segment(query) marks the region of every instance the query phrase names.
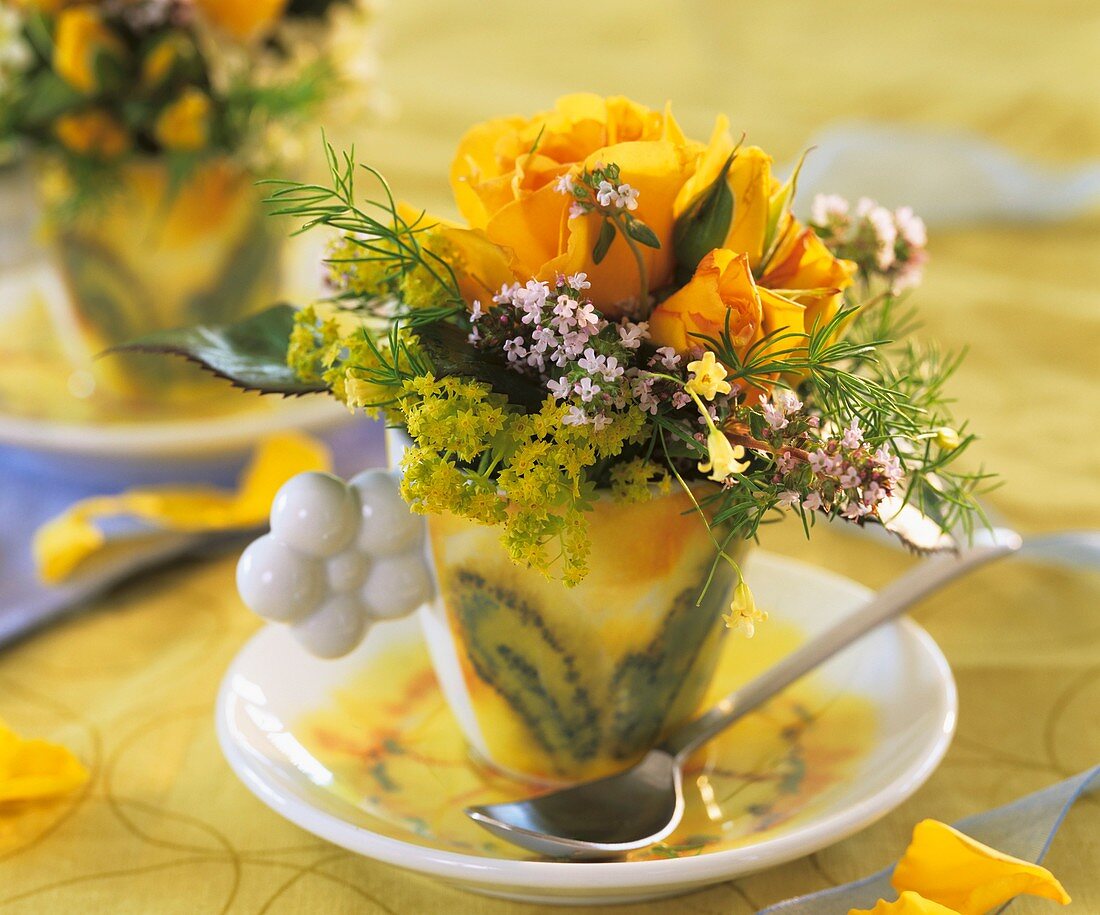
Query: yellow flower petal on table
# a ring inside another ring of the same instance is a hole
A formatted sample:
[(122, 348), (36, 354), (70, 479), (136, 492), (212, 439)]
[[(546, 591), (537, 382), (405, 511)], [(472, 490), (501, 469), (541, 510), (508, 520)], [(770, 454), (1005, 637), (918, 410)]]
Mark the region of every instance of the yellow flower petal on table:
[(900, 891), (911, 890), (963, 915), (983, 915), (1020, 894), (1036, 895), (1066, 905), (1071, 899), (1058, 881), (1045, 867), (1003, 854), (936, 820), (926, 819), (916, 825), (910, 845), (893, 872), (892, 885)]
[(106, 544), (106, 539), (95, 523), (98, 518), (127, 515), (165, 530), (184, 532), (220, 531), (261, 525), (267, 516), (273, 499), (280, 486), (291, 477), (303, 472), (328, 470), (332, 462), (327, 447), (310, 437), (294, 432), (268, 438), (260, 443), (235, 493), (206, 486), (152, 487), (127, 491), (115, 496), (94, 497), (81, 501), (44, 525), (35, 533), (32, 548), (40, 578), (49, 585), (60, 582), (70, 575), (88, 558)]
[(866, 910), (849, 909), (848, 915), (959, 915), (956, 911), (940, 904), (926, 899), (918, 894), (910, 891), (902, 892), (898, 900), (891, 902), (880, 900), (872, 909)]
[(68, 792), (82, 785), (88, 778), (87, 770), (71, 751), (64, 747), (41, 740), (21, 738), (0, 719), (0, 804), (17, 801), (44, 799)]

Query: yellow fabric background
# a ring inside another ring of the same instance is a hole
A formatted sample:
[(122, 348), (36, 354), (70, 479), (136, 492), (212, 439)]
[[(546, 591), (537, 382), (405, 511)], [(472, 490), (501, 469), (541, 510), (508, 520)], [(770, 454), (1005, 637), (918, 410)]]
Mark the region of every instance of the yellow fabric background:
[[(402, 0), (384, 10), (384, 83), (396, 106), (390, 122), (336, 136), (357, 141), (359, 157), (383, 168), (401, 196), (436, 210), (447, 207), (446, 166), (461, 130), (487, 115), (542, 108), (563, 91), (623, 92), (655, 106), (670, 97), (688, 131), (705, 136), (718, 109), (784, 162), (816, 131), (838, 119), (859, 117), (968, 128), (1040, 161), (1060, 164), (1100, 158), (1100, 10), (1094, 0), (926, 0), (920, 4), (787, 2), (562, 3), (457, 4), (434, 0)], [(90, 612), (0, 656), (0, 712), (17, 731), (67, 742), (94, 773), (86, 792), (69, 802), (0, 817), (0, 913), (392, 912), (529, 913), (540, 909), (475, 897), (344, 853), (279, 820), (235, 781), (216, 750), (211, 705), (220, 674), (255, 624), (235, 599), (230, 559), (151, 576), (103, 600)], [(799, 862), (673, 901), (606, 911), (740, 915), (782, 898), (857, 878), (896, 859), (918, 818), (951, 820), (1013, 799), (1100, 761), (1100, 588), (1089, 574), (1019, 566), (987, 571), (916, 611), (953, 663), (962, 696), (959, 733), (945, 763), (909, 803), (861, 834)], [(1022, 531), (1096, 525), (1100, 516), (1096, 360), (1100, 328), (1100, 214), (1067, 225), (982, 227), (933, 233), (928, 280), (919, 297), (928, 331), (950, 344), (970, 344), (970, 358), (952, 385), (960, 410), (984, 436), (979, 453), (1006, 483), (989, 501)], [(1100, 820), (1097, 799), (1086, 799), (1072, 812), (1047, 862), (1076, 900), (1069, 911), (1100, 912)], [(897, 551), (829, 530), (808, 548), (792, 526), (769, 532), (766, 545), (879, 586), (911, 563)], [(1051, 911), (1047, 903), (1020, 901), (1012, 912)]]

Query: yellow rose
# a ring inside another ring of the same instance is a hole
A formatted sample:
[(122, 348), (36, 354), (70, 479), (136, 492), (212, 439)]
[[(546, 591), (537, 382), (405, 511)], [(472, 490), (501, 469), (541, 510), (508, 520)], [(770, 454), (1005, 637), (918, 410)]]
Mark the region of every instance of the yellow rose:
[(451, 169), (451, 181), (458, 207), (473, 229), (483, 231), (488, 240), (509, 250), (511, 269), (520, 280), (533, 277), (552, 281), (557, 273), (588, 273), (593, 303), (610, 317), (636, 307), (641, 287), (638, 265), (627, 242), (617, 237), (599, 264), (594, 264), (592, 254), (603, 219), (599, 214), (569, 215), (573, 197), (557, 190), (558, 178), (602, 165), (618, 164), (622, 181), (640, 192), (633, 215), (653, 231), (661, 247), (639, 247), (650, 290), (669, 283), (674, 267), (672, 245), (675, 201), (686, 181), (691, 177), (706, 147), (687, 139), (669, 112), (656, 112), (625, 99), (578, 94), (560, 98), (554, 109), (529, 118), (507, 117), (476, 125), (462, 139)]
[[(729, 156), (734, 155), (726, 178), (733, 200), (733, 215), (721, 247), (738, 254), (745, 254), (757, 286), (781, 292), (783, 297), (805, 308), (802, 325), (808, 330), (831, 319), (842, 304), (842, 291), (851, 285), (856, 268), (852, 262), (836, 258), (814, 233), (790, 214), (789, 207), (794, 189), (794, 178), (781, 185), (771, 174), (772, 158), (757, 147), (735, 148), (724, 119), (720, 119), (695, 173), (682, 189), (675, 203), (675, 217), (681, 217), (696, 199), (717, 180)], [(792, 326), (793, 330), (802, 330), (802, 326)]]
[(288, 0), (195, 0), (195, 4), (205, 19), (219, 29), (240, 41), (249, 41), (260, 37), (270, 31), (276, 21), (282, 16)]
[(130, 139), (125, 130), (111, 114), (101, 109), (92, 109), (81, 112), (65, 114), (58, 117), (54, 126), (54, 132), (60, 142), (71, 151), (77, 154), (107, 159), (118, 158), (130, 148)]
[(208, 142), (212, 102), (206, 94), (193, 87), (187, 87), (176, 100), (164, 108), (157, 119), (154, 128), (154, 134), (158, 142), (168, 150), (183, 151), (196, 151), (204, 148)]
[(57, 19), (53, 64), (56, 71), (68, 84), (82, 93), (91, 94), (100, 89), (97, 63), (102, 55), (122, 56), (126, 50), (120, 40), (103, 22), (98, 10), (92, 6), (79, 6), (62, 9)]
[(804, 307), (780, 297), (755, 283), (749, 264), (749, 255), (718, 248), (703, 258), (690, 281), (661, 304), (650, 316), (649, 327), (652, 340), (659, 346), (670, 346), (680, 354), (696, 347), (708, 348), (704, 337), (719, 340), (727, 326), (733, 343), (742, 353), (765, 334), (781, 328), (802, 332)]

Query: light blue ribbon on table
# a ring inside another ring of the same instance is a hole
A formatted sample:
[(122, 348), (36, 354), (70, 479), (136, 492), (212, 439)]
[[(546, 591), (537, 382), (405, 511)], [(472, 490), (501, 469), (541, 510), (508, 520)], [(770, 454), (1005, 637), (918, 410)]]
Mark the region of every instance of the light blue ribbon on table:
[[(1100, 787), (1100, 764), (1084, 772), (1001, 807), (965, 818), (955, 823), (955, 828), (976, 840), (1018, 859), (1041, 863), (1068, 811), (1083, 794)], [(889, 882), (895, 868), (889, 867), (875, 874), (851, 883), (783, 901), (759, 911), (756, 915), (845, 915), (851, 909), (871, 909), (879, 899), (894, 900), (898, 895)]]

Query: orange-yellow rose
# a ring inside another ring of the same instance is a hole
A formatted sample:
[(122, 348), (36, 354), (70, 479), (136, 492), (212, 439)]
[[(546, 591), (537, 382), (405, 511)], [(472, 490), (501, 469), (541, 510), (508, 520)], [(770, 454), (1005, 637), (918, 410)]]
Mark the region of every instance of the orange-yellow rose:
[(104, 23), (98, 10), (93, 6), (77, 6), (64, 9), (58, 15), (56, 27), (53, 66), (58, 75), (79, 92), (90, 94), (100, 90), (98, 64), (101, 55), (114, 55), (120, 57), (126, 52), (122, 42)]
[(107, 111), (97, 108), (80, 112), (63, 114), (58, 117), (54, 126), (55, 135), (64, 146), (74, 153), (106, 159), (116, 158), (130, 149), (130, 138), (121, 124)]
[[(757, 147), (737, 149), (726, 179), (733, 198), (733, 215), (722, 246), (700, 262), (693, 278), (652, 313), (650, 331), (657, 345), (672, 346), (680, 352), (700, 343), (689, 335), (699, 332), (716, 337), (724, 326), (726, 311), (732, 309), (731, 333), (738, 345), (746, 348), (764, 334), (783, 328), (799, 334), (833, 318), (842, 303), (842, 290), (851, 284), (856, 265), (835, 257), (814, 233), (788, 212), (793, 183), (781, 184), (771, 174), (772, 159)], [(680, 217), (697, 197), (714, 183), (735, 146), (721, 120), (694, 175), (683, 187), (675, 202), (675, 216)], [(752, 317), (743, 305), (746, 298), (759, 302), (759, 312)]]
[(764, 335), (778, 329), (789, 328), (795, 332), (803, 332), (804, 307), (788, 300), (757, 284), (753, 279), (749, 255), (724, 248), (714, 250), (700, 262), (691, 281), (663, 302), (650, 317), (650, 336), (658, 346), (671, 346), (681, 354), (696, 346), (711, 349), (699, 335), (718, 340), (727, 326), (734, 345), (742, 352)]
[(552, 281), (557, 273), (587, 272), (592, 285), (590, 292), (595, 305), (611, 317), (637, 307), (641, 285), (638, 267), (627, 241), (617, 236), (601, 263), (594, 264), (592, 254), (603, 219), (599, 214), (569, 216), (573, 198), (556, 190), (559, 177), (614, 163), (620, 167), (621, 180), (639, 191), (637, 217), (655, 233), (661, 248), (640, 247), (650, 290), (669, 283), (674, 269), (672, 242), (675, 202), (683, 185), (693, 175), (705, 145), (686, 138), (669, 111), (656, 112), (621, 97), (605, 98), (585, 93), (560, 98), (553, 109), (530, 118), (504, 117), (475, 126), (462, 139), (451, 169), (451, 181), (458, 207), (472, 228), (483, 231), (489, 240), (507, 250), (512, 271), (520, 279), (535, 277)]
[(154, 131), (156, 138), (165, 149), (181, 151), (196, 151), (204, 148), (208, 144), (212, 101), (203, 91), (193, 87), (187, 87), (177, 99), (164, 108), (155, 122)]
[(268, 32), (282, 15), (287, 4), (287, 0), (195, 0), (195, 4), (206, 20), (235, 39), (242, 41), (253, 40)]

